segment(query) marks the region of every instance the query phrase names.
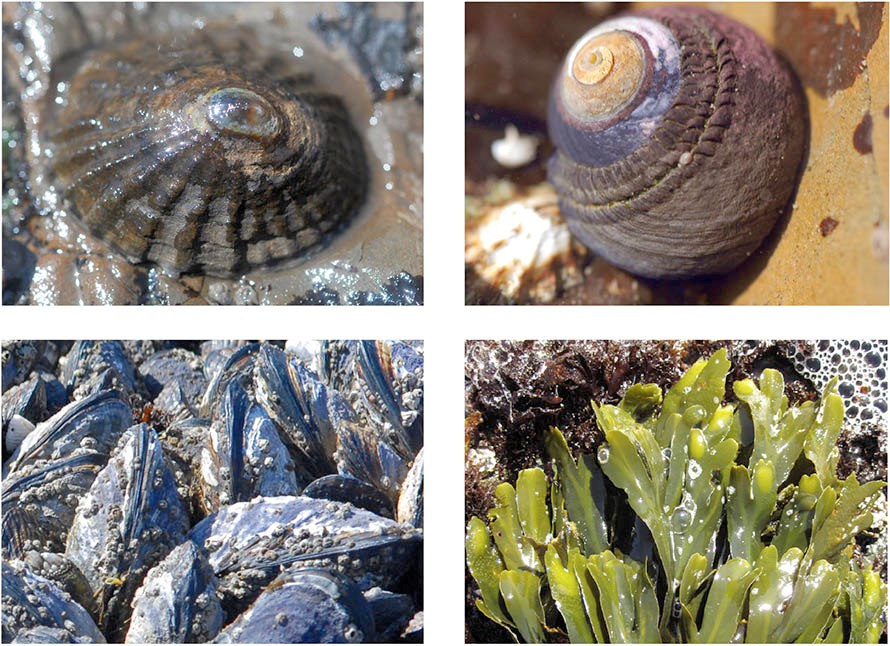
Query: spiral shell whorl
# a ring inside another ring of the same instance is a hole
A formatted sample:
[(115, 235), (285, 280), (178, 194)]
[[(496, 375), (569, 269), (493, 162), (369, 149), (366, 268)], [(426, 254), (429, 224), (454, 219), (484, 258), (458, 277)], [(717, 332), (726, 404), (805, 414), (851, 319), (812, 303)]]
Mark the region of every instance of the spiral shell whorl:
[[(570, 51), (563, 68), (556, 81), (551, 99), (549, 121), (554, 144), (578, 161), (595, 166), (603, 166), (622, 158), (643, 144), (659, 119), (667, 112), (680, 85), (679, 65), (679, 45), (667, 28), (654, 20), (636, 17), (626, 17), (605, 22), (586, 33)], [(591, 56), (595, 56), (596, 64), (591, 64)]]
[(52, 167), (66, 199), (84, 226), (134, 262), (150, 261), (172, 272), (198, 272), (225, 277), (297, 257), (314, 247), (358, 210), (366, 192), (367, 172), (362, 145), (339, 98), (313, 90), (309, 75), (293, 72), (298, 61), (279, 58), (250, 60), (251, 49), (225, 46), (226, 33), (213, 36), (202, 34), (199, 46), (184, 38), (137, 41), (95, 54), (82, 65), (71, 83), (68, 103), (58, 114)]
[(593, 133), (562, 117), (567, 112), (557, 85), (551, 96), (550, 133), (558, 150), (549, 163), (549, 176), (560, 197), (561, 210), (579, 239), (610, 262), (644, 276), (672, 278), (729, 271), (754, 251), (771, 229), (790, 197), (804, 148), (805, 113), (799, 89), (787, 69), (752, 31), (727, 18), (693, 7), (672, 7), (636, 13), (638, 20), (663, 24), (679, 46), (677, 91), (652, 82), (638, 104), (671, 102), (662, 115), (646, 124), (623, 117)]

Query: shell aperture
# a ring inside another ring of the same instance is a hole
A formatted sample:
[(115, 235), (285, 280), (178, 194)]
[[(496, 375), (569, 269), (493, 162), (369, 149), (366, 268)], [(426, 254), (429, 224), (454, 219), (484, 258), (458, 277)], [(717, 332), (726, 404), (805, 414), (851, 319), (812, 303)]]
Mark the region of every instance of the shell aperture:
[(643, 11), (610, 20), (589, 31), (570, 51), (552, 89), (547, 125), (557, 150), (548, 166), (548, 175), (559, 196), (561, 210), (576, 238), (609, 262), (643, 277), (678, 278), (730, 272), (758, 248), (783, 212), (793, 193), (805, 146), (807, 123), (803, 94), (792, 72), (753, 31), (730, 19), (700, 8), (677, 6)]
[(342, 100), (324, 90), (293, 56), (250, 57), (249, 49), (232, 45), (244, 36), (234, 29), (132, 41), (95, 52), (83, 61), (71, 81), (67, 104), (59, 109), (51, 141), (54, 148), (51, 166), (67, 205), (85, 227), (131, 261), (155, 263), (170, 273), (200, 273), (230, 277), (298, 258), (325, 242), (327, 236), (352, 219), (365, 199), (368, 172), (362, 144)]

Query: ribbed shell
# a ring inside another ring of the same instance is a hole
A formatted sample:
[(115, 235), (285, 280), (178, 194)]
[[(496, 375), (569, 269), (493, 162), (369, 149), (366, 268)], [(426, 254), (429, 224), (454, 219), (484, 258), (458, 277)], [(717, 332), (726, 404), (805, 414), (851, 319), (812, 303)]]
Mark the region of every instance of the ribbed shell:
[[(667, 26), (679, 46), (679, 88), (667, 88), (665, 83), (652, 82), (643, 90), (653, 94), (636, 98), (635, 107), (664, 98), (658, 93), (673, 92), (673, 101), (641, 143), (621, 132), (622, 121), (595, 132), (580, 130), (563, 112), (557, 80), (551, 98), (549, 121), (551, 136), (558, 150), (549, 163), (549, 177), (559, 194), (561, 210), (575, 235), (591, 249), (614, 264), (646, 277), (673, 278), (729, 272), (760, 246), (783, 211), (793, 193), (805, 145), (806, 117), (803, 100), (796, 78), (757, 35), (737, 22), (702, 9), (675, 6), (632, 14)], [(591, 161), (597, 145), (610, 151), (626, 147), (614, 160)], [(617, 18), (614, 29), (633, 29)], [(578, 154), (578, 147), (588, 147), (589, 154)], [(627, 114), (638, 113), (632, 105)]]
[(152, 262), (171, 272), (231, 276), (293, 258), (314, 247), (358, 210), (366, 193), (367, 171), (362, 145), (339, 98), (316, 90), (311, 75), (294, 56), (265, 56), (249, 30), (208, 30), (193, 33), (133, 41), (94, 53), (80, 65), (70, 84), (67, 103), (56, 114), (52, 168), (65, 201), (89, 230), (135, 262)]

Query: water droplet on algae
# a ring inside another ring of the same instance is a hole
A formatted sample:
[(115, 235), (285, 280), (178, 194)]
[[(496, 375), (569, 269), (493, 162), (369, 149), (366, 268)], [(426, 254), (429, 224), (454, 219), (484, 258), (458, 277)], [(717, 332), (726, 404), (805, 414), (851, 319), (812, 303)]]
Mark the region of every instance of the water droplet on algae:
[[(793, 585), (790, 581), (783, 584), (780, 590), (780, 596), (783, 601), (789, 600), (792, 595), (794, 590)], [(780, 609), (784, 611), (784, 608)]]
[(673, 513), (671, 517), (671, 526), (674, 532), (680, 533), (688, 529), (692, 521), (692, 514), (687, 510), (683, 508), (677, 508)]
[(690, 480), (693, 480), (700, 476), (702, 472), (702, 469), (699, 463), (695, 460), (690, 460), (687, 469), (687, 474)]
[(600, 464), (605, 464), (609, 461), (610, 453), (608, 447), (600, 447), (597, 453), (597, 458)]
[(706, 411), (702, 406), (696, 405), (692, 405), (687, 408), (683, 414), (683, 419), (688, 425), (692, 426), (703, 421), (707, 415)]

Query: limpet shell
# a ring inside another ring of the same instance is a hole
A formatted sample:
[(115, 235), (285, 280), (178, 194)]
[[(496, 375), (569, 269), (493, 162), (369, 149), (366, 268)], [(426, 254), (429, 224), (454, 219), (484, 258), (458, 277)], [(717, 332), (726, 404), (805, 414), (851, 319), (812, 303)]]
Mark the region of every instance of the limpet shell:
[(368, 172), (362, 144), (340, 99), (316, 88), (313, 78), (293, 56), (258, 54), (247, 29), (209, 30), (136, 39), (95, 51), (82, 62), (71, 80), (65, 104), (58, 111), (50, 137), (52, 148), (51, 171), (64, 199), (84, 226), (134, 263), (155, 263), (169, 272), (232, 276), (304, 255), (352, 217), (365, 199)]

